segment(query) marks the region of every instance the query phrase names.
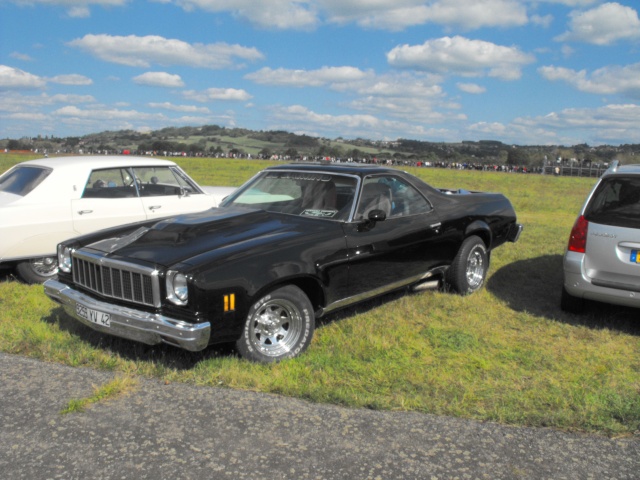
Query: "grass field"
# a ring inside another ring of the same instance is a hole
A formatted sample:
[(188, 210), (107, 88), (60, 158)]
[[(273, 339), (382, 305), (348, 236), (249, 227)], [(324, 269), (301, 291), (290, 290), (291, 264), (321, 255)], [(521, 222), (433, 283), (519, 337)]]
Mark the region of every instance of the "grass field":
[[(510, 198), (525, 229), (519, 242), (495, 249), (486, 288), (472, 296), (462, 297), (437, 291), (390, 295), (335, 314), (320, 325), (309, 350), (299, 358), (274, 365), (257, 365), (238, 359), (230, 346), (215, 346), (199, 353), (188, 353), (169, 346), (150, 347), (97, 334), (67, 318), (59, 308), (44, 296), (42, 286), (25, 286), (6, 276), (0, 283), (0, 347), (2, 351), (65, 364), (111, 370), (127, 377), (142, 375), (167, 381), (255, 390), (354, 407), (413, 411), (494, 421), (516, 425), (545, 426), (617, 436), (638, 434), (640, 427), (640, 326), (636, 311), (594, 303), (584, 316), (567, 315), (558, 308), (562, 281), (562, 254), (576, 213), (595, 180), (531, 175), (425, 169), (408, 169), (434, 186), (503, 192)], [(260, 161), (179, 159), (180, 165), (202, 185), (238, 185), (269, 163)], [(0, 172), (18, 160), (0, 156)]]

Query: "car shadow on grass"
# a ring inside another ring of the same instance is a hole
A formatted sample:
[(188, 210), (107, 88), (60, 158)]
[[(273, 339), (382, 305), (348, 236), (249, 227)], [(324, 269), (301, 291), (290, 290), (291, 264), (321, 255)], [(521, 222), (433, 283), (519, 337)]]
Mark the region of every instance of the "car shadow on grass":
[(189, 370), (193, 368), (199, 363), (206, 360), (222, 357), (236, 356), (233, 344), (219, 344), (210, 346), (199, 352), (190, 352), (168, 344), (149, 345), (109, 335), (95, 331), (67, 315), (62, 307), (55, 307), (43, 320), (44, 322), (57, 325), (60, 330), (67, 332), (77, 337), (83, 342), (94, 348), (108, 352), (109, 351), (125, 360), (136, 362), (150, 362), (157, 363), (168, 369)]
[(598, 329), (604, 328), (640, 336), (640, 320), (638, 320), (638, 309), (617, 306), (598, 302), (587, 301), (584, 313), (579, 315), (566, 313), (560, 309), (560, 301), (563, 282), (563, 255), (548, 255), (514, 262), (495, 271), (486, 284), (487, 290), (508, 304), (513, 310), (530, 314), (573, 325)]
[[(96, 349), (112, 353), (120, 358), (134, 362), (150, 362), (157, 363), (166, 368), (180, 371), (194, 369), (200, 362), (218, 358), (239, 358), (234, 342), (210, 345), (204, 350), (197, 352), (190, 352), (168, 344), (148, 345), (98, 332), (69, 317), (62, 307), (56, 307), (42, 320), (47, 323), (57, 325), (59, 329), (79, 338), (83, 342)], [(406, 290), (401, 290), (384, 295), (332, 313), (317, 320), (315, 328), (321, 328), (326, 325), (374, 309), (385, 303), (401, 297), (407, 294)]]

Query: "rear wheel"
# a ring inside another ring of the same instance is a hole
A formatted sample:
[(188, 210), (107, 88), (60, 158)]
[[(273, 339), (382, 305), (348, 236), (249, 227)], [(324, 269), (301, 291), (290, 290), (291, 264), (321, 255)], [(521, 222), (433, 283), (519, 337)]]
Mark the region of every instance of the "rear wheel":
[(241, 338), (236, 342), (236, 346), (241, 356), (249, 360), (264, 363), (277, 362), (284, 359), (296, 357), (308, 347), (314, 332), (315, 322), (312, 305), (303, 291), (294, 286), (286, 286), (274, 290), (257, 301), (249, 310)]
[(583, 298), (577, 297), (570, 295), (564, 286), (563, 286), (560, 306), (563, 311), (570, 313), (578, 314), (584, 312), (584, 303), (585, 303)]
[(447, 272), (445, 278), (445, 282), (456, 292), (462, 295), (466, 295), (474, 292), (478, 290), (483, 286), (487, 273), (489, 256), (485, 244), (478, 236), (469, 236), (462, 244), (457, 254)]
[(25, 282), (31, 284), (43, 283), (47, 280), (56, 276), (58, 272), (58, 265), (55, 257), (42, 257), (40, 258), (34, 258), (19, 263), (16, 267), (17, 275)]

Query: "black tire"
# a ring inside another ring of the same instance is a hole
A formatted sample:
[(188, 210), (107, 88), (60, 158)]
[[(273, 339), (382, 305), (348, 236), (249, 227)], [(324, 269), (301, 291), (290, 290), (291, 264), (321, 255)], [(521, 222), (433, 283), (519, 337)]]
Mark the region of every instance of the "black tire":
[(278, 362), (285, 359), (296, 357), (306, 349), (310, 343), (315, 329), (315, 321), (313, 308), (307, 296), (296, 286), (286, 286), (274, 290), (257, 301), (250, 309), (247, 316), (241, 338), (237, 340), (236, 347), (240, 355), (244, 358), (255, 362), (266, 363)]
[(452, 290), (462, 295), (468, 295), (478, 290), (484, 285), (489, 265), (489, 256), (484, 242), (477, 236), (471, 236), (464, 240), (457, 254), (447, 272), (445, 276), (445, 282)]
[(36, 284), (43, 283), (47, 280), (55, 277), (58, 272), (58, 265), (55, 257), (41, 257), (31, 259), (18, 263), (16, 267), (16, 273), (20, 279), (29, 284)]
[(584, 312), (585, 302), (583, 298), (577, 297), (570, 295), (564, 286), (563, 286), (560, 305), (561, 309), (566, 312), (575, 314), (579, 314)]

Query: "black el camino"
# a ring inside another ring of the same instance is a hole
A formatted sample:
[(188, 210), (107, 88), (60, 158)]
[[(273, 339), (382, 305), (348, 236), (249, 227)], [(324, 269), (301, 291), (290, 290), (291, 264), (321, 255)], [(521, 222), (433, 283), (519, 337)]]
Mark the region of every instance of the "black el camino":
[(345, 164), (295, 164), (266, 168), (223, 201), (220, 207), (202, 212), (109, 229), (58, 244), (59, 278), (45, 282), (45, 293), (63, 306), (67, 314), (97, 331), (149, 344), (167, 343), (196, 352), (214, 343), (234, 341), (241, 356), (258, 362), (270, 362), (298, 356), (311, 343), (316, 319), (335, 310), (396, 289), (440, 285), (464, 295), (480, 289), (486, 278), (491, 251), (502, 243), (517, 241), (522, 228), (509, 201), (501, 194), (436, 189), (407, 173), (391, 168)]

